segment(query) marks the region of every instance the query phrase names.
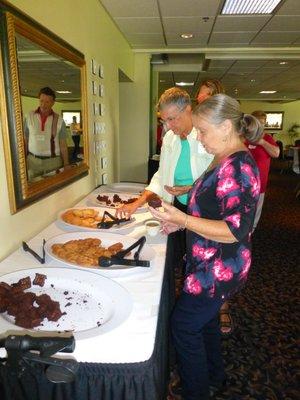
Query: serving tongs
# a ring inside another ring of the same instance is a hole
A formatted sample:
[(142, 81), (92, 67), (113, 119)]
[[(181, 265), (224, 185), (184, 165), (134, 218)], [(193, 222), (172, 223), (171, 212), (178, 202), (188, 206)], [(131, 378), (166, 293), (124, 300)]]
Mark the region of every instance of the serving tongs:
[[(101, 267), (109, 267), (113, 265), (129, 266), (136, 267), (150, 267), (150, 261), (146, 260), (140, 260), (139, 257), (141, 251), (146, 241), (146, 237), (142, 235), (142, 237), (126, 249), (120, 251), (113, 256), (109, 258), (103, 256), (98, 259), (98, 265)], [(134, 255), (133, 259), (123, 259), (127, 254), (136, 247), (138, 248)]]
[(46, 377), (53, 383), (67, 383), (71, 382), (75, 379), (79, 366), (76, 360), (67, 358), (56, 358), (52, 356), (59, 352), (72, 353), (75, 348), (75, 340), (73, 336), (67, 337), (36, 337), (28, 335), (20, 335), (17, 333), (0, 339), (0, 348), (5, 348), (7, 353), (7, 358), (0, 358), (0, 365), (2, 364), (14, 374), (21, 377), (27, 368), (34, 367), (36, 363), (43, 365), (45, 370)]
[(45, 239), (43, 239), (42, 252), (42, 257), (38, 254), (32, 249), (29, 247), (27, 243), (23, 241), (22, 244), (23, 250), (30, 253), (32, 255), (42, 264), (46, 263), (45, 262), (45, 243), (46, 243)]
[[(112, 227), (114, 225), (118, 225), (127, 223), (131, 221), (131, 219), (129, 218), (118, 218), (114, 216), (107, 211), (104, 211), (102, 219), (97, 225), (97, 228), (102, 229), (108, 229)], [(108, 221), (105, 221), (105, 218), (108, 217), (112, 219)]]

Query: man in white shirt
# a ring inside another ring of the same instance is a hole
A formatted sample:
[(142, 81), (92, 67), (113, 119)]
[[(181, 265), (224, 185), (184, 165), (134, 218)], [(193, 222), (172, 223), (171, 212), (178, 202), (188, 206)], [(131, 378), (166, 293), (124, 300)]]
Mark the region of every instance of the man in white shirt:
[(56, 94), (50, 87), (45, 87), (40, 90), (38, 97), (39, 99), (39, 106), (36, 110), (32, 111), (26, 116), (24, 129), (25, 139), (25, 145), (27, 156), (27, 165), (28, 179), (31, 180), (37, 176), (41, 176), (51, 171), (54, 171), (62, 167), (66, 167), (69, 163), (68, 158), (68, 153), (66, 141), (66, 126), (61, 116), (54, 112), (52, 108), (55, 102)]

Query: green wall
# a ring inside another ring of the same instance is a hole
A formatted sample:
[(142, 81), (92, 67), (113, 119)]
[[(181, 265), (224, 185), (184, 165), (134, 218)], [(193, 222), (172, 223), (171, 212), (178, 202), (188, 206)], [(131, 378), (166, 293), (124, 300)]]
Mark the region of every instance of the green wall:
[(150, 112), (150, 54), (135, 54), (135, 78), (134, 82), (124, 82), (120, 83), (119, 93), (120, 99), (120, 146), (119, 150), (120, 170), (120, 180), (126, 181), (143, 182), (147, 182), (147, 173), (149, 150)]

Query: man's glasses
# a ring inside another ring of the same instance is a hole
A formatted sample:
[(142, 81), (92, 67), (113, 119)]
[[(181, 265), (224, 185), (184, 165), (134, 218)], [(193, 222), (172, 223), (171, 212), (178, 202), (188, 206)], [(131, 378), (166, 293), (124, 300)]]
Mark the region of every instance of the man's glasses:
[(168, 123), (168, 124), (173, 122), (178, 119), (178, 118), (182, 112), (187, 108), (185, 107), (181, 109), (180, 109), (178, 113), (174, 116), (170, 116), (166, 118), (161, 118), (161, 119), (163, 123), (164, 124)]

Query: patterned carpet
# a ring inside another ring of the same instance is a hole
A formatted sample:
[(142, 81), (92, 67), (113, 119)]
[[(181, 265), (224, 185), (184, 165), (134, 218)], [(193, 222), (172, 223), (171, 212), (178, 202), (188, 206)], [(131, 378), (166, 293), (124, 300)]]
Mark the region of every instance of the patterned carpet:
[(300, 281), (299, 277), (300, 255), (300, 197), (295, 198), (295, 189), (300, 177), (290, 173), (279, 174), (280, 169), (274, 162), (272, 169), (261, 220), (253, 238), (253, 261), (247, 285), (241, 293), (231, 301), (231, 312), (234, 319), (234, 329), (231, 335), (223, 339), (223, 349), (228, 379), (227, 388), (221, 394), (214, 397), (215, 400), (295, 400), (300, 398), (299, 381), (299, 295)]

